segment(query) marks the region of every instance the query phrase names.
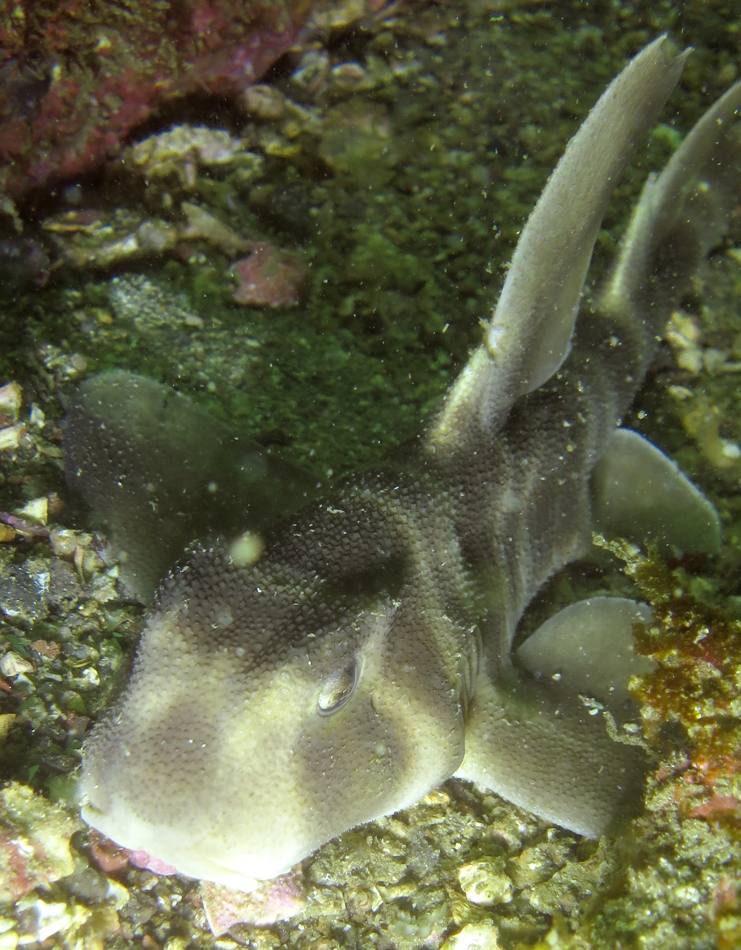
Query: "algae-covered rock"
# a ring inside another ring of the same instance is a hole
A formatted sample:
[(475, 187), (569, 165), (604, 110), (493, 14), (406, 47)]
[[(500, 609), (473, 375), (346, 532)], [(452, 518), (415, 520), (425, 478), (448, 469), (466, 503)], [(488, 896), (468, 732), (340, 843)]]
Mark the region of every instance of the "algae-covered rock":
[(461, 930), (449, 937), (443, 945), (441, 950), (501, 950), (496, 926), (490, 921), (482, 921), (478, 923), (466, 924)]
[(319, 152), (322, 159), (337, 173), (345, 176), (356, 185), (367, 187), (384, 185), (393, 178), (393, 164), (400, 158), (393, 139), (387, 108), (380, 104), (369, 104), (364, 101), (351, 100), (337, 106), (327, 114)]
[(458, 876), (461, 887), (469, 901), (474, 904), (485, 907), (508, 903), (512, 900), (513, 887), (511, 878), (504, 871), (504, 859), (482, 859), (462, 866), (458, 871)]
[(44, 799), (31, 788), (14, 782), (0, 792), (0, 903), (12, 903), (36, 887), (50, 884), (74, 872), (74, 862), (69, 848), (70, 836), (83, 825), (80, 820), (72, 817), (60, 807)]
[(241, 140), (222, 130), (183, 124), (160, 133), (147, 137), (125, 151), (123, 158), (124, 166), (150, 179), (172, 178), (187, 190), (194, 188), (199, 169), (213, 171), (240, 168), (248, 178), (259, 176), (262, 165), (262, 158), (247, 151)]

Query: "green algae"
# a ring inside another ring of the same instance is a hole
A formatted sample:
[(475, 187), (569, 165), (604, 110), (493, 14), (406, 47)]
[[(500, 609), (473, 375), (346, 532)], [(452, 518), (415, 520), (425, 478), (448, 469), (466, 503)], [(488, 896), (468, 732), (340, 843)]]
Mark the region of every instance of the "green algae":
[[(212, 350), (225, 347), (231, 327), (249, 325), (262, 345), (254, 375), (230, 387), (228, 370), (204, 382), (188, 352), (198, 348), (199, 339), (164, 338), (159, 348), (103, 326), (86, 333), (84, 316), (55, 301), (53, 288), (38, 327), (47, 338), (51, 326), (88, 360), (89, 369), (113, 364), (143, 371), (203, 397), (225, 417), (246, 418), (254, 435), (279, 431), (292, 459), (325, 474), (368, 464), (419, 430), (478, 337), (478, 324), (492, 302), (522, 224), (566, 141), (586, 114), (600, 87), (654, 30), (677, 24), (680, 15), (661, 3), (633, 25), (627, 11), (609, 6), (595, 23), (579, 23), (579, 5), (557, 13), (544, 8), (491, 16), (486, 9), (421, 10), (414, 22), (402, 15), (351, 30), (332, 51), (341, 62), (344, 46), (360, 72), (354, 84), (345, 77), (309, 93), (289, 78), (277, 82), (284, 95), (319, 119), (290, 130), (296, 119), (255, 120), (242, 127), (254, 150), (264, 149), (264, 178), (248, 186), (234, 175), (198, 177), (196, 188), (228, 225), (301, 251), (311, 263), (311, 289), (305, 304), (287, 316), (230, 305), (226, 258), (202, 247), (187, 264), (170, 261), (165, 268), (176, 289), (185, 289), (195, 310), (215, 328)], [(619, 187), (617, 205), (608, 214), (597, 255), (597, 265), (605, 262), (647, 169), (663, 166), (678, 132), (667, 123), (651, 136), (648, 150)], [(684, 128), (700, 113), (699, 79), (690, 70), (674, 100)], [(215, 353), (217, 364), (240, 362), (239, 353)], [(157, 203), (163, 194), (150, 182), (147, 201)], [(125, 196), (110, 186), (108, 200), (119, 203)], [(345, 394), (357, 387), (358, 399), (349, 404)], [(720, 69), (727, 72), (728, 58), (719, 52)], [(218, 388), (215, 399), (208, 396), (208, 381)], [(320, 398), (322, 412), (306, 412)]]

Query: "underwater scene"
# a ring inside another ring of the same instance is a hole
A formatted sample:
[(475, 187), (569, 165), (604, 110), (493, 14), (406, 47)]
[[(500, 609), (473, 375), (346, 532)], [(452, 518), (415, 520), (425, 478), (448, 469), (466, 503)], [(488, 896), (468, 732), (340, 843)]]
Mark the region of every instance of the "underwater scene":
[(274, 0), (0, 0), (0, 950), (238, 950), (525, 950), (730, 950), (741, 945), (741, 84), (741, 0)]

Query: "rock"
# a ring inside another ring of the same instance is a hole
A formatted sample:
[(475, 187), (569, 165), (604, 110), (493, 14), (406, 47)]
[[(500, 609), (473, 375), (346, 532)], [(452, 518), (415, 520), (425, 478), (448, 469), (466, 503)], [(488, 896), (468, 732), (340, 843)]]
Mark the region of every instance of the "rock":
[(350, 180), (358, 187), (378, 187), (390, 181), (394, 173), (393, 166), (399, 157), (392, 134), (388, 109), (382, 104), (370, 104), (364, 101), (351, 99), (336, 106), (327, 112), (319, 152), (320, 156), (335, 173)]
[(233, 137), (225, 130), (182, 124), (161, 133), (147, 137), (126, 150), (122, 161), (126, 167), (150, 180), (167, 178), (179, 183), (182, 189), (191, 190), (195, 187), (198, 171), (204, 169), (214, 170), (240, 168), (247, 179), (260, 176), (263, 158), (247, 150), (241, 139)]
[(30, 500), (21, 508), (17, 510), (17, 514), (35, 524), (40, 525), (46, 525), (48, 521), (48, 511), (49, 505), (47, 496), (41, 496)]
[(83, 902), (93, 904), (105, 900), (108, 894), (108, 883), (105, 877), (93, 868), (85, 867), (79, 869), (65, 878), (64, 883), (68, 891)]
[(181, 229), (179, 237), (183, 240), (203, 240), (231, 255), (248, 250), (251, 245), (239, 235), (202, 207), (188, 202), (182, 202), (181, 207), (187, 222)]
[(20, 441), (25, 429), (24, 424), (20, 423), (15, 425), (10, 426), (0, 429), (0, 450), (13, 450), (19, 447)]
[(157, 911), (158, 907), (156, 899), (148, 893), (140, 891), (132, 891), (127, 902), (121, 910), (121, 916), (128, 920), (135, 927), (140, 927), (148, 922), (154, 915)]
[[(142, 220), (141, 216), (133, 213), (116, 213), (101, 216), (100, 226), (92, 230), (70, 226), (67, 221), (68, 213), (46, 219), (42, 226), (53, 234), (60, 253), (58, 262), (76, 268), (106, 268), (115, 264), (150, 257), (157, 257), (175, 251), (182, 252), (184, 243), (201, 240), (231, 256), (250, 249), (255, 242), (247, 241), (205, 209), (193, 203), (181, 202), (182, 220), (173, 222), (157, 218)], [(172, 171), (184, 175), (195, 174), (196, 164), (186, 161), (182, 165), (173, 159), (172, 165), (163, 162), (162, 174)], [(109, 312), (98, 307), (95, 311), (97, 320), (105, 325), (110, 325), (115, 321)], [(193, 178), (189, 188), (197, 181)]]
[(0, 748), (4, 744), (17, 717), (16, 713), (4, 713), (0, 715)]
[(497, 904), (508, 903), (512, 900), (513, 886), (511, 880), (504, 870), (504, 859), (490, 859), (486, 858), (470, 863), (459, 868), (458, 876), (461, 887), (467, 898), (471, 903), (481, 906), (493, 906)]
[(201, 882), (200, 893), (211, 930), (217, 937), (226, 933), (236, 924), (248, 924), (256, 926), (266, 926), (281, 920), (287, 920), (300, 914), (306, 906), (306, 901), (300, 871), (287, 874), (270, 881), (261, 882), (255, 890), (249, 893), (232, 890), (226, 887), (208, 882)]
[(494, 924), (489, 921), (484, 921), (477, 923), (470, 923), (463, 927), (462, 930), (448, 938), (440, 950), (501, 950), (498, 938), (498, 931)]
[(11, 295), (15, 292), (45, 286), (48, 280), (50, 271), (50, 260), (46, 249), (37, 241), (25, 237), (5, 240), (0, 240), (0, 280), (6, 294)]
[(48, 613), (48, 594), (50, 577), (47, 565), (42, 561), (30, 560), (21, 565), (9, 564), (0, 574), (0, 611), (10, 620), (25, 626), (45, 618)]
[(232, 298), (238, 303), (250, 306), (281, 309), (297, 306), (299, 302), (300, 292), (306, 276), (306, 268), (300, 256), (294, 253), (286, 252), (268, 244), (261, 244), (247, 257), (233, 264), (230, 273), (239, 281)]
[(22, 391), (20, 385), (16, 382), (10, 382), (0, 387), (0, 428), (12, 425), (18, 421), (22, 402)]
[(243, 3), (232, 0), (184, 0), (176, 6), (133, 1), (122, 6), (106, 6), (103, 10), (72, 0), (62, 0), (48, 8), (33, 8), (33, 30), (23, 5), (14, 7), (20, 14), (3, 17), (3, 81), (0, 87), (0, 170), (5, 192), (16, 197), (54, 181), (74, 180), (117, 152), (129, 134), (168, 102), (180, 100), (190, 93), (236, 97), (293, 45), (313, 3), (293, 0), (273, 4)]
[(567, 857), (570, 844), (568, 838), (534, 845), (523, 850), (519, 856), (509, 862), (508, 869), (516, 887), (531, 887), (546, 881), (567, 862)]
[(70, 836), (81, 826), (81, 821), (72, 818), (61, 808), (38, 795), (29, 787), (13, 783), (0, 792), (0, 902), (14, 902), (37, 886), (46, 886), (74, 872), (74, 862), (69, 849)]
[(37, 899), (22, 906), (22, 921), (24, 932), (19, 941), (21, 946), (63, 947), (68, 950), (104, 950), (106, 938), (119, 931), (119, 919), (116, 909), (110, 905), (92, 909), (78, 903), (69, 905), (61, 902), (49, 902)]
[(12, 679), (21, 674), (31, 672), (34, 668), (32, 663), (12, 650), (5, 653), (0, 662), (0, 673), (8, 679)]
[(265, 120), (272, 120), (280, 118), (284, 114), (285, 104), (285, 98), (279, 90), (272, 86), (257, 84), (247, 88), (238, 100), (247, 114)]
[(174, 293), (164, 285), (141, 274), (123, 274), (112, 278), (109, 287), (110, 304), (117, 320), (130, 322), (138, 333), (145, 334), (161, 327), (176, 328), (198, 328), (203, 326), (203, 320), (193, 310), (186, 296), (181, 293)]

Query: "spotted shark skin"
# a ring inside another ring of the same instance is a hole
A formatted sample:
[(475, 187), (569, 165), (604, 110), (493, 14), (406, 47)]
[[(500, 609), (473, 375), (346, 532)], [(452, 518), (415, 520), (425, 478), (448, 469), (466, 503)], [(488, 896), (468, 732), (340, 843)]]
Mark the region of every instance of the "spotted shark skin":
[(623, 598), (595, 598), (559, 613), (513, 653), (514, 634), (527, 603), (552, 574), (587, 551), (593, 529), (636, 529), (662, 540), (712, 552), (720, 545), (720, 526), (713, 508), (660, 451), (619, 425), (649, 365), (656, 339), (699, 262), (721, 235), (739, 176), (734, 116), (741, 101), (741, 85), (734, 86), (699, 122), (661, 175), (648, 181), (610, 277), (592, 305), (579, 299), (598, 230), (617, 178), (677, 82), (685, 59), (663, 36), (646, 47), (610, 85), (566, 150), (521, 236), (497, 307), (477, 348), (421, 441), (419, 456), (402, 470), (387, 467), (344, 482), (329, 499), (310, 502), (281, 525), (267, 529), (247, 559), (228, 540), (196, 551), (162, 583), (143, 633), (127, 689), (86, 742), (81, 782), (85, 821), (126, 848), (146, 852), (187, 875), (247, 890), (286, 871), (348, 828), (409, 806), (452, 775), (481, 784), (549, 820), (592, 838), (604, 833), (640, 788), (641, 752), (614, 739), (605, 715), (590, 715), (578, 694), (598, 698), (620, 726), (630, 672), (640, 668), (632, 652), (632, 623), (646, 619), (646, 608)]

